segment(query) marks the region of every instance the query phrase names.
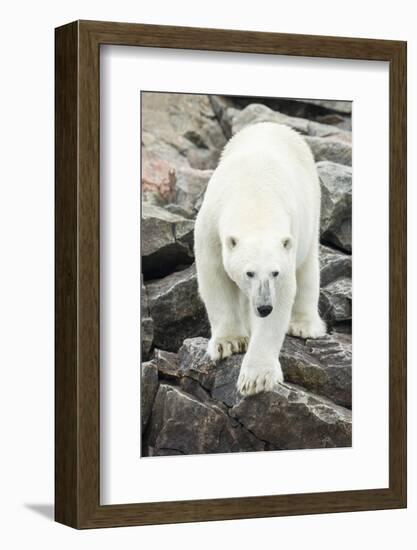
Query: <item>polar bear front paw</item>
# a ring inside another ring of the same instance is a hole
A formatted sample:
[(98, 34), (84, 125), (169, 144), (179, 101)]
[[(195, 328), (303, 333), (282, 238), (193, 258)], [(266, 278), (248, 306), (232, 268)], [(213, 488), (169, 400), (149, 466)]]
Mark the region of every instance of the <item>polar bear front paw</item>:
[(227, 337), (211, 338), (207, 348), (207, 352), (211, 360), (215, 362), (226, 358), (234, 354), (245, 353), (247, 350), (249, 338), (242, 336), (225, 336)]
[(312, 320), (310, 319), (292, 319), (288, 330), (288, 334), (294, 336), (302, 338), (312, 338), (314, 339), (322, 337), (326, 335), (326, 325), (324, 321), (318, 316)]
[(276, 386), (278, 384), (283, 382), (283, 374), (279, 361), (274, 361), (270, 363), (260, 364), (254, 364), (249, 361), (247, 363), (243, 362), (237, 383), (237, 388), (240, 393), (245, 396), (253, 395), (265, 391), (272, 391)]

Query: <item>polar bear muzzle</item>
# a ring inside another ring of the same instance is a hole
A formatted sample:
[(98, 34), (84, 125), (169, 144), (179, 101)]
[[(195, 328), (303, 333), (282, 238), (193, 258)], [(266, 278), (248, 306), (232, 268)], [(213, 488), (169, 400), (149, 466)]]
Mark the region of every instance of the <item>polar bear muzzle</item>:
[(261, 317), (266, 317), (272, 312), (273, 308), (273, 298), (269, 278), (264, 280), (259, 280), (255, 297), (254, 304), (257, 315)]

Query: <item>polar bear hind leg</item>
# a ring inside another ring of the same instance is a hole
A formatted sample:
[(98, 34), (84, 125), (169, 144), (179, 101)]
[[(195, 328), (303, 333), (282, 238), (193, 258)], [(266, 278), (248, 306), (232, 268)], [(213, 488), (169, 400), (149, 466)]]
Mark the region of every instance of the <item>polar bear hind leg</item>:
[(317, 243), (313, 243), (305, 261), (297, 270), (296, 274), (297, 284), (297, 288), (295, 300), (293, 305), (291, 319), (288, 332), (290, 335), (303, 338), (318, 338), (323, 337), (326, 333), (326, 324), (320, 317), (318, 310), (318, 306), (320, 289), (320, 274), (318, 252), (318, 247)]

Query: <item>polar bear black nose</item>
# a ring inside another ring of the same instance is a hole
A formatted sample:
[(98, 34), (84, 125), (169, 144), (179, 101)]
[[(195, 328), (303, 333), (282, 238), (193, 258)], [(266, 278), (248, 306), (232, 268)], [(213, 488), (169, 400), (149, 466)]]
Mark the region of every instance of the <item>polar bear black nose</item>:
[(272, 306), (268, 305), (262, 305), (264, 306), (259, 306), (257, 309), (259, 314), (261, 317), (265, 317), (269, 315), (272, 311)]

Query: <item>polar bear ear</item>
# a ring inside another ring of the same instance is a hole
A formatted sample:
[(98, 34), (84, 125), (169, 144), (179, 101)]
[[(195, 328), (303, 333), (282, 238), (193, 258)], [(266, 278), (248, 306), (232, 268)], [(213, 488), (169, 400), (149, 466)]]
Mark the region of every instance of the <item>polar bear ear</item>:
[(236, 247), (238, 242), (237, 238), (233, 236), (230, 236), (226, 238), (226, 244), (229, 249), (232, 249)]
[(293, 240), (291, 236), (288, 235), (282, 239), (282, 243), (283, 247), (287, 250), (289, 250), (291, 249), (293, 244)]

